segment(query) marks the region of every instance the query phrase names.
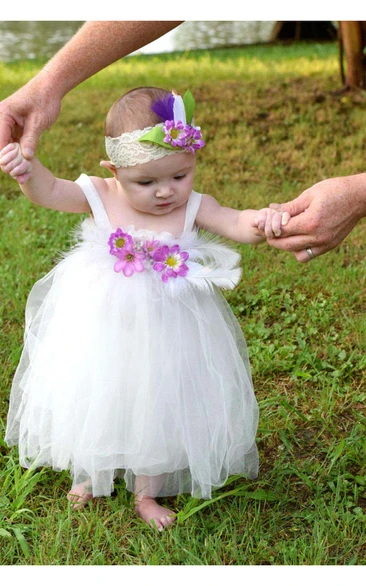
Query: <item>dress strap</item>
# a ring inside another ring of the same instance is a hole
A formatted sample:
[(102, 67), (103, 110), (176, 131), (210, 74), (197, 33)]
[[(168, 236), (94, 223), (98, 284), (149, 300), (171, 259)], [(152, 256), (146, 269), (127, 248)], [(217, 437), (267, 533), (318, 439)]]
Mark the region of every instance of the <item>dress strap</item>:
[(194, 225), (197, 213), (201, 203), (202, 194), (192, 191), (192, 192), (187, 203), (185, 222), (184, 228), (184, 232), (193, 230)]
[(101, 199), (90, 177), (85, 174), (81, 174), (79, 178), (75, 181), (81, 188), (91, 208), (95, 223), (99, 227), (106, 228), (110, 228), (110, 222), (107, 214)]

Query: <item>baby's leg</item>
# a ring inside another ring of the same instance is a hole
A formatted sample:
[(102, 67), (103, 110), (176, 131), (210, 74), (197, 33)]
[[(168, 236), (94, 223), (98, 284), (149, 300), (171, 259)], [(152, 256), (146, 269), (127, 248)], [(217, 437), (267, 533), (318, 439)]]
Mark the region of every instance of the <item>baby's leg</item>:
[(158, 527), (159, 532), (174, 522), (176, 514), (172, 511), (158, 504), (153, 496), (158, 494), (163, 483), (164, 479), (164, 475), (154, 476), (156, 477), (140, 476), (136, 476), (135, 497), (135, 511), (147, 524)]
[(67, 499), (71, 502), (74, 509), (80, 509), (84, 507), (87, 502), (93, 498), (91, 480), (88, 480), (84, 482), (77, 485), (73, 486), (67, 496)]

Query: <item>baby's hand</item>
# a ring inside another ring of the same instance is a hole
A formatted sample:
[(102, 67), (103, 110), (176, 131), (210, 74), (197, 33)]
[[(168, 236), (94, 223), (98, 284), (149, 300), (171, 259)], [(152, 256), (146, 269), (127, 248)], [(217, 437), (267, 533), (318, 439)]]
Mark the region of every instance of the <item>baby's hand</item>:
[(281, 234), (281, 227), (287, 224), (290, 218), (290, 214), (287, 212), (283, 212), (268, 208), (260, 209), (252, 222), (252, 226), (257, 228), (263, 235), (267, 239), (271, 239), (275, 237), (279, 237)]
[[(0, 167), (3, 172), (11, 176), (21, 184), (26, 182), (31, 177), (32, 166), (31, 162), (22, 155), (21, 149), (19, 143), (11, 143), (4, 147), (0, 153)], [(21, 179), (18, 177), (22, 176)]]

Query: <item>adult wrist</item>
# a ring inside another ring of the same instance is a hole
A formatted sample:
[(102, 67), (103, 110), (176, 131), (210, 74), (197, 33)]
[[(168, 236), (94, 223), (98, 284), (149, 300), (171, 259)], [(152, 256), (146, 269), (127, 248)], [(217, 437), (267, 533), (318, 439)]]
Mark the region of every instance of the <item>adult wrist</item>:
[(353, 210), (355, 215), (358, 220), (366, 216), (366, 173), (359, 174), (342, 178), (345, 182), (345, 191), (348, 195), (349, 203)]

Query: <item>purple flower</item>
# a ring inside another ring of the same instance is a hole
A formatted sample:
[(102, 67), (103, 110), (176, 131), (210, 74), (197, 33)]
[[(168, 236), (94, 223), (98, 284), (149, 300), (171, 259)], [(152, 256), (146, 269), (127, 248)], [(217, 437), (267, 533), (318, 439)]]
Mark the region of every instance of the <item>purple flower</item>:
[(160, 245), (160, 241), (158, 240), (153, 239), (152, 241), (146, 241), (143, 249), (146, 255), (149, 257), (153, 258), (155, 253)]
[(113, 233), (109, 237), (108, 243), (110, 247), (110, 254), (116, 256), (118, 260), (114, 265), (115, 272), (122, 272), (126, 277), (130, 277), (136, 272), (141, 272), (151, 267), (156, 271), (162, 272), (162, 279), (165, 284), (170, 277), (186, 276), (189, 268), (185, 263), (189, 256), (188, 252), (180, 251), (179, 245), (174, 245), (170, 247), (166, 245), (161, 246), (160, 241), (154, 239), (147, 241), (132, 238), (130, 234), (123, 232), (120, 227)]
[(162, 129), (165, 134), (164, 141), (166, 143), (170, 143), (172, 147), (184, 147), (186, 142), (187, 130), (188, 125), (184, 125), (181, 121), (167, 120), (164, 125)]
[(193, 153), (197, 150), (202, 149), (205, 145), (205, 141), (201, 140), (202, 139), (202, 135), (199, 127), (190, 127), (190, 131), (186, 139), (186, 149)]
[(134, 250), (132, 242), (128, 242), (130, 243), (125, 244), (122, 250), (119, 251), (118, 256), (119, 260), (115, 264), (113, 269), (117, 272), (122, 272), (126, 277), (130, 277), (136, 272), (142, 272), (144, 268), (143, 260), (145, 259), (145, 253)]
[(110, 246), (110, 254), (114, 255), (119, 257), (121, 253), (126, 245), (130, 245), (132, 242), (132, 237), (128, 233), (124, 233), (120, 227), (115, 232), (111, 234), (107, 244)]
[(170, 248), (165, 244), (156, 251), (153, 257), (154, 262), (153, 265), (153, 269), (158, 272), (162, 272), (162, 279), (165, 284), (170, 277), (176, 278), (178, 276), (186, 277), (189, 269), (185, 262), (189, 256), (188, 252), (182, 251), (181, 253), (179, 245), (175, 245)]
[(194, 127), (188, 124), (184, 124), (180, 121), (176, 122), (173, 120), (168, 120), (163, 127), (163, 132), (165, 133), (164, 142), (166, 143), (170, 143), (172, 147), (181, 147), (193, 153), (197, 150), (205, 146), (205, 142), (202, 139), (202, 135), (199, 127)]

